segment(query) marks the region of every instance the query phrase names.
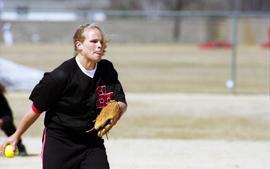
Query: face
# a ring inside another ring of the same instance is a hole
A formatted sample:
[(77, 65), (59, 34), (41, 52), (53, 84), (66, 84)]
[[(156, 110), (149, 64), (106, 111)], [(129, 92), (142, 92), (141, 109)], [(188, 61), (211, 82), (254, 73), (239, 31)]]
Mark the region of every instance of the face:
[(85, 29), (85, 30), (83, 34), (85, 38), (86, 39), (82, 42), (78, 41), (76, 43), (77, 48), (79, 52), (78, 53), (83, 56), (90, 61), (99, 62), (104, 54), (104, 40), (102, 32), (95, 28), (91, 28), (93, 29)]

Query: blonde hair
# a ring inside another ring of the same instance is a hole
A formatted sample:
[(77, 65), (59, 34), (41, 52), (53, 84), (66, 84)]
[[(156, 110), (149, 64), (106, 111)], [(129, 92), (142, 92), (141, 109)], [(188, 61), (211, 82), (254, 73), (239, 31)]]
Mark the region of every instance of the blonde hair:
[(77, 47), (76, 48), (76, 43), (77, 41), (82, 42), (84, 42), (85, 38), (85, 36), (83, 34), (86, 29), (96, 29), (100, 31), (102, 35), (103, 39), (103, 45), (102, 43), (103, 53), (107, 52), (106, 51), (107, 45), (108, 41), (105, 39), (104, 34), (101, 28), (96, 24), (82, 24), (84, 25), (80, 25), (75, 32), (73, 36), (73, 41), (75, 56), (78, 52)]

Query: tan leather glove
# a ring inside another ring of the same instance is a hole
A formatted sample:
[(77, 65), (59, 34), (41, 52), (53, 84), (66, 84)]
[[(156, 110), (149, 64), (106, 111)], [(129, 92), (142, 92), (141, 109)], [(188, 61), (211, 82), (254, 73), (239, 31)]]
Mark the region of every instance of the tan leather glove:
[(121, 115), (121, 110), (119, 104), (114, 100), (110, 100), (107, 104), (101, 111), (99, 115), (97, 117), (95, 121), (94, 127), (91, 129), (86, 132), (88, 132), (92, 131), (94, 129), (98, 131), (98, 136), (101, 137), (102, 137), (108, 133), (112, 127), (116, 124), (119, 119)]

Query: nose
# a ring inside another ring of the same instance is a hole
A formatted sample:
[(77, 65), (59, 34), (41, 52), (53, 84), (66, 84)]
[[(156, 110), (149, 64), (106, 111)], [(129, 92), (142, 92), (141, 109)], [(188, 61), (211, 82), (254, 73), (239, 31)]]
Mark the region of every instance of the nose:
[(102, 47), (102, 45), (101, 41), (98, 41), (97, 43), (97, 47), (100, 48)]

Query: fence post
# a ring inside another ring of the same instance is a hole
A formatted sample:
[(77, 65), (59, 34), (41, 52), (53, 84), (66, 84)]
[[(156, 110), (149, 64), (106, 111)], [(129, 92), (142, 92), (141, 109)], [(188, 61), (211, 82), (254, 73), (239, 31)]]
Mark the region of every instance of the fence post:
[(234, 12), (232, 16), (232, 52), (231, 56), (230, 71), (230, 79), (226, 82), (227, 87), (231, 93), (235, 93), (236, 91), (235, 87), (236, 89), (237, 72), (237, 51), (238, 33), (238, 13), (236, 12)]
[(181, 28), (180, 25), (180, 16), (176, 15), (175, 17), (174, 15), (174, 26), (173, 35), (173, 39), (175, 42), (179, 41), (179, 38), (180, 34), (179, 29)]

